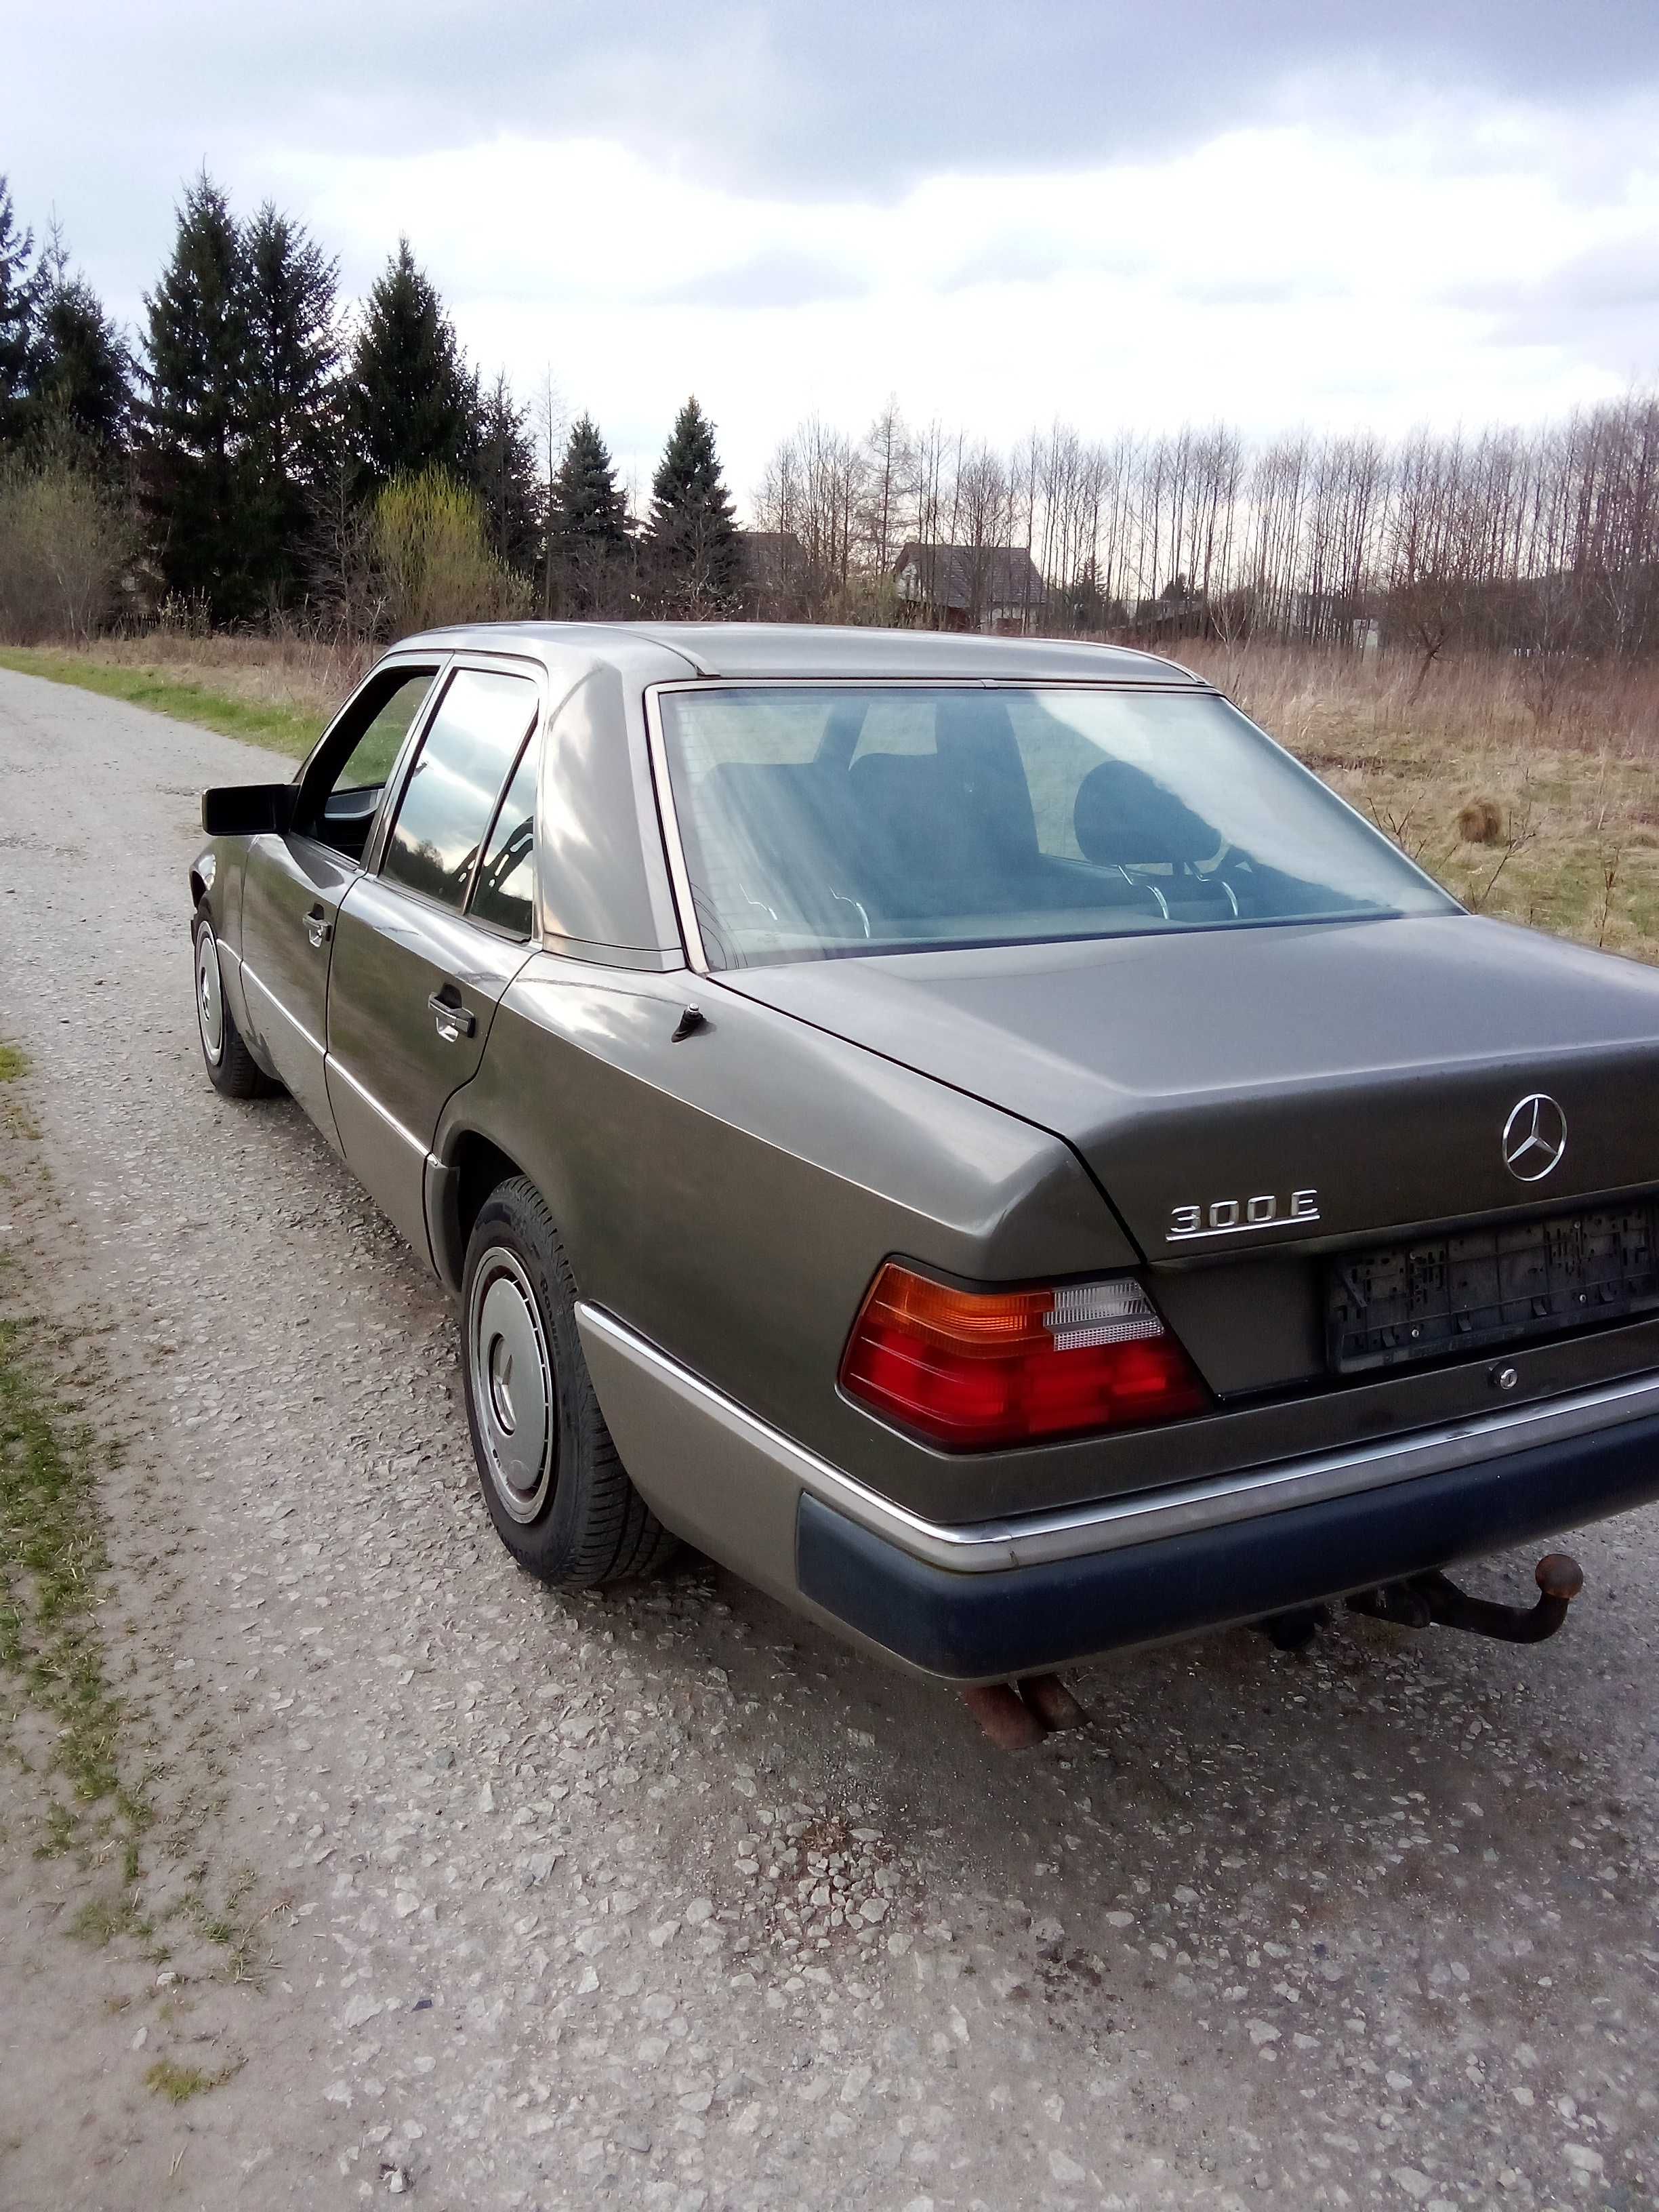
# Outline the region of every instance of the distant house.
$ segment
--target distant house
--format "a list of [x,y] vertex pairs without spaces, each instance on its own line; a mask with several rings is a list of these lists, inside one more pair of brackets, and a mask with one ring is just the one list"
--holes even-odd
[[945,629],[1019,633],[1037,624],[1047,593],[1042,577],[1024,549],[931,544],[913,541],[903,546],[894,569],[895,588],[901,605],[918,618],[929,617]]

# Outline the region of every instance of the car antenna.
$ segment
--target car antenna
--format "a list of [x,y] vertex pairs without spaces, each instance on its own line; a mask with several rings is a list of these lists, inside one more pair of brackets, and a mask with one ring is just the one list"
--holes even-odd
[[696,1005],[690,1005],[685,1007],[678,1023],[672,1033],[671,1042],[677,1042],[684,1041],[707,1025],[707,1018]]

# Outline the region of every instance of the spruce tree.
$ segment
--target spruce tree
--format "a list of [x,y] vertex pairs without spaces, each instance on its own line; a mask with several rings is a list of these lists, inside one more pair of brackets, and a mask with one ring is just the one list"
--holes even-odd
[[516,404],[503,372],[483,398],[478,428],[476,483],[484,501],[488,541],[497,557],[517,573],[533,576],[542,545],[544,499],[523,410]]
[[711,425],[693,396],[680,410],[653,478],[648,543],[655,592],[665,611],[698,617],[727,611],[736,603],[740,580],[740,547],[731,499],[723,483]]
[[33,232],[17,230],[7,178],[0,173],[0,442],[20,437],[27,426],[28,383],[36,337],[35,322],[40,291],[39,270],[31,267],[33,258]]
[[204,601],[215,621],[245,618],[258,603],[242,553],[248,480],[246,413],[248,356],[245,243],[224,194],[204,172],[186,190],[180,205],[173,252],[154,293],[147,295],[142,477],[153,556],[167,591]]
[[285,605],[310,567],[320,497],[330,476],[337,444],[336,373],[339,352],[337,324],[337,266],[298,225],[266,203],[248,225],[245,238],[245,292],[247,337],[246,412],[249,503],[245,526],[250,583],[268,604]]
[[351,355],[346,394],[348,429],[361,491],[373,495],[399,473],[413,475],[436,465],[470,483],[477,477],[480,404],[476,383],[435,289],[416,263],[404,239],[369,295]]
[[585,616],[612,612],[627,581],[631,546],[628,530],[625,498],[617,483],[611,457],[592,417],[584,415],[573,428],[554,484],[549,526],[562,611]]
[[108,471],[120,463],[125,450],[132,400],[133,362],[126,343],[89,283],[80,274],[70,275],[59,264],[44,294],[39,312],[33,394],[37,422],[45,438],[57,446],[67,440],[92,465]]

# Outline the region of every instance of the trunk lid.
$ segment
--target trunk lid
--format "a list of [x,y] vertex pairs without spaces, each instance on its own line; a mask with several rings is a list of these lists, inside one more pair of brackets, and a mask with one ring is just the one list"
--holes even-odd
[[[1456,915],[799,963],[722,973],[722,984],[995,1104],[1066,1139],[1087,1163],[1142,1252],[1153,1262],[1216,1261],[1610,1194],[1659,1183],[1659,972],[1509,926]],[[1517,1105],[1541,1092],[1565,1116],[1565,1149],[1547,1172],[1523,1181],[1504,1162],[1530,1132],[1529,1110],[1510,1126]],[[1538,1146],[1516,1165],[1543,1168],[1556,1131],[1546,1110]]]

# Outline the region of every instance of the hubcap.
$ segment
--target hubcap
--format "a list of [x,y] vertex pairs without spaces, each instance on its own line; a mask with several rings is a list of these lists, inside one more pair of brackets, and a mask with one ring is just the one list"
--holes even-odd
[[198,933],[197,959],[197,1002],[203,1051],[211,1065],[217,1066],[223,1050],[223,1018],[221,978],[215,940],[211,930],[204,927]]
[[487,1474],[508,1514],[517,1522],[530,1522],[541,1513],[552,1487],[557,1456],[552,1364],[534,1292],[517,1255],[502,1247],[487,1251],[474,1275],[467,1316],[467,1380]]

